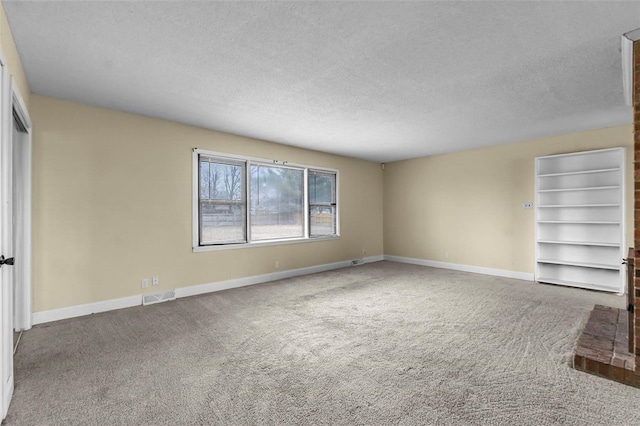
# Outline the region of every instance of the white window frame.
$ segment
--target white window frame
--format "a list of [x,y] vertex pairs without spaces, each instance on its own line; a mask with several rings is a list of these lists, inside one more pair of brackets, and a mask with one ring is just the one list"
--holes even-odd
[[[339,171],[334,169],[260,158],[237,155],[194,148],[192,154],[192,246],[193,252],[201,252],[225,250],[286,244],[303,243],[340,239],[340,218]],[[246,162],[245,178],[246,202],[246,232],[248,243],[237,243],[206,245],[200,245],[199,232],[200,232],[199,213],[199,155],[217,158]],[[303,201],[304,223],[304,236],[302,237],[268,240],[251,241],[250,216],[251,184],[250,175],[251,165],[261,165],[297,169],[303,170],[303,177],[304,192]],[[318,236],[310,237],[309,199],[308,176],[310,170],[331,173],[335,173],[336,177],[336,234],[328,236]]]
[[336,211],[336,233],[338,233],[338,181],[337,172],[335,172],[336,179],[335,186],[335,203],[317,203],[319,202],[312,203],[309,198],[309,173],[314,172],[325,174],[334,174],[334,171],[328,171],[327,169],[309,168],[305,172],[307,204],[306,205],[307,212],[306,213],[307,221],[309,222],[308,227],[308,232],[307,236],[313,239],[326,237],[323,235],[319,235],[311,236],[311,226],[310,222],[311,218],[311,210],[312,204],[316,206],[321,205],[328,205],[330,206],[335,205]]

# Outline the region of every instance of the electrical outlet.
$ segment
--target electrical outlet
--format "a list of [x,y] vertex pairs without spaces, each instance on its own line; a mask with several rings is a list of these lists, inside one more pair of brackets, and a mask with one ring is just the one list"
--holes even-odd
[[362,250],[362,254],[365,255],[367,254],[367,250],[363,248]]
[[444,254],[444,259],[447,260],[449,259],[449,254],[450,253],[446,252]]
[[144,288],[148,288],[149,286],[149,279],[145,278],[141,280],[141,287]]
[[159,283],[159,277],[157,276],[153,276],[152,280],[152,284],[153,286],[157,286]]
[[279,269],[279,261],[275,261],[274,265],[274,269]]
[[523,204],[523,208],[526,209],[532,209],[533,205],[533,202],[529,201],[531,202],[526,202]]

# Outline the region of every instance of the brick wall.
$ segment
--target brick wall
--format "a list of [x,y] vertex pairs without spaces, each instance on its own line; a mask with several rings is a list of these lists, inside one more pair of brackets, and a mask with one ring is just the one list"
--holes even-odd
[[634,303],[635,308],[634,319],[634,325],[635,343],[634,347],[635,359],[635,369],[636,383],[640,383],[640,41],[635,41],[633,58],[634,68],[634,87],[633,92],[634,114],[634,233],[635,263],[634,288],[635,292]]

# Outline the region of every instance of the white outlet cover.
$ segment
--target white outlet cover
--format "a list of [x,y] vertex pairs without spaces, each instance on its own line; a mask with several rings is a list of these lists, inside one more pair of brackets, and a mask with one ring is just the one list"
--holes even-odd
[[141,287],[144,288],[148,288],[149,284],[149,280],[146,278],[141,280]]
[[157,276],[153,276],[152,281],[152,285],[155,286],[159,284],[159,277]]

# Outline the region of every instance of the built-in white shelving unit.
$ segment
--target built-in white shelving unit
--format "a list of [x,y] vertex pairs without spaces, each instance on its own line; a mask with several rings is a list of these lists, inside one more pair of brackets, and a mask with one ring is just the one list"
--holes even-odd
[[536,281],[620,293],[624,291],[625,270],[622,266],[622,260],[625,256],[624,204],[624,180],[625,152],[624,147],[541,157],[536,158]]

